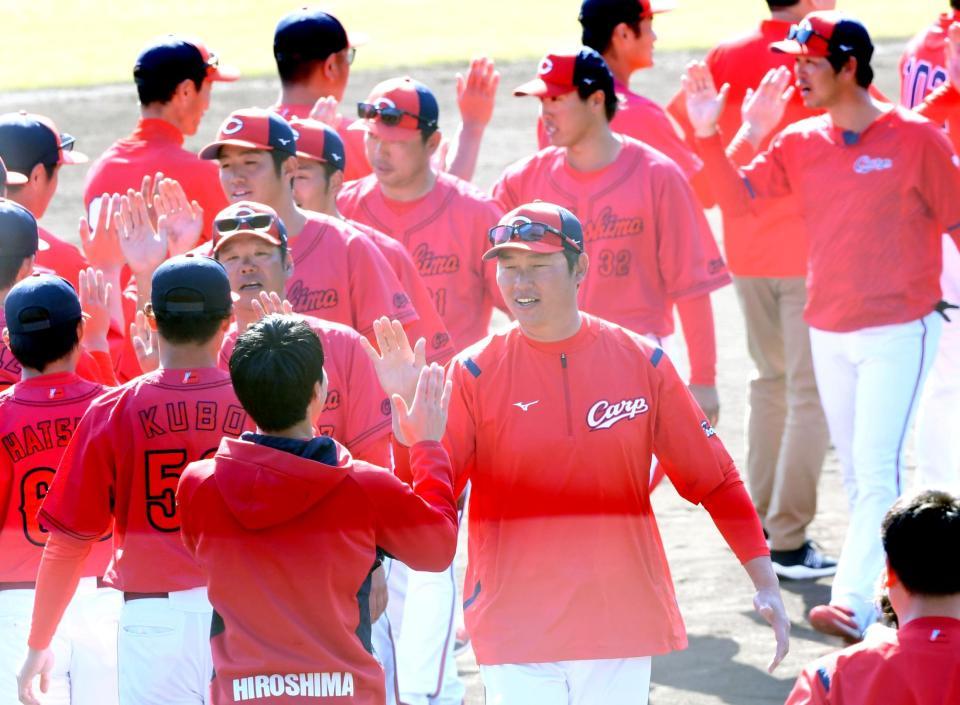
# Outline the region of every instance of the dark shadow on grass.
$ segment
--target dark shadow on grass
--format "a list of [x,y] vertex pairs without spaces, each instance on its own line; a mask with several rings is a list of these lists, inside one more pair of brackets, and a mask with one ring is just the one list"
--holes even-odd
[[689,649],[653,658],[650,705],[669,705],[683,701],[674,694],[658,693],[658,686],[668,686],[676,690],[711,695],[730,705],[779,705],[784,702],[794,682],[792,678],[781,679],[767,674],[765,670],[734,661],[740,647],[733,638],[689,635]]

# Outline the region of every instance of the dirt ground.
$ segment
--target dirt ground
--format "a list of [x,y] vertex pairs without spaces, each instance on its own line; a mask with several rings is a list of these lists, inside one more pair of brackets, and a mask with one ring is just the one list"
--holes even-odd
[[[702,509],[686,504],[666,482],[655,494],[655,506],[690,639],[689,649],[654,660],[650,703],[655,705],[782,704],[799,670],[808,661],[840,645],[813,632],[805,620],[807,609],[828,599],[830,580],[782,583],[784,598],[793,623],[791,652],[774,676],[766,674],[766,664],[775,649],[771,630],[752,612],[750,583]],[[6,94],[0,97],[0,112],[23,109],[51,116],[60,128],[77,137],[77,149],[95,157],[117,137],[129,132],[138,117],[133,84],[92,89]],[[731,286],[714,294],[719,353],[718,380],[722,409],[718,431],[738,463],[742,463],[746,384],[751,371],[742,320]],[[534,126],[538,101],[510,97],[509,89],[530,77],[535,63],[501,65],[503,78],[499,103],[485,141],[476,183],[488,188],[507,164],[531,152],[535,146]],[[809,533],[833,556],[839,552],[847,522],[844,499],[835,456],[830,453],[821,480],[819,514]],[[274,80],[246,80],[233,85],[218,84],[200,134],[187,142],[197,148],[212,137],[224,116],[237,107],[272,104],[278,91]],[[356,71],[345,103],[352,106],[378,79],[407,72],[433,87],[441,103],[441,127],[451,133],[457,122],[453,76],[460,66],[423,69],[399,68],[388,73]],[[60,190],[42,224],[61,237],[76,239],[77,220],[81,212],[83,166],[62,169]],[[642,75],[635,84],[646,94],[663,103],[677,89],[682,66],[696,53],[658,53],[658,66]],[[880,45],[874,63],[880,88],[889,96],[898,96],[896,66],[902,43]],[[459,659],[460,670],[468,685],[467,705],[483,704],[483,690],[471,655]],[[719,220],[713,212],[711,219],[720,238]]]

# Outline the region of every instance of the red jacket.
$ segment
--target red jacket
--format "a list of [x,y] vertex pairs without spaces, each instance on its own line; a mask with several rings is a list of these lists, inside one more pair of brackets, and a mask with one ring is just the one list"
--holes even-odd
[[265,704],[305,702],[319,696],[342,696],[337,702],[381,705],[386,701],[382,668],[365,647],[362,626],[368,626],[369,616],[362,593],[379,547],[416,570],[441,570],[450,564],[456,548],[457,519],[450,460],[439,443],[421,443],[410,449],[415,476],[414,490],[386,470],[353,459],[342,446],[324,436],[305,441],[247,434],[241,439],[224,439],[214,458],[190,464],[181,477],[177,495],[182,518],[181,537],[207,577],[209,597],[215,611],[210,639],[216,676],[211,683],[211,700],[215,705],[240,701]]

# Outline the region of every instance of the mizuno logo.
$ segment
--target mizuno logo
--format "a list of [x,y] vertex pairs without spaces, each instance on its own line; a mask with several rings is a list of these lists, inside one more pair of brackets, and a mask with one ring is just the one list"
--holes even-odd
[[278,141],[284,146],[290,143],[291,140],[277,137]]
[[335,162],[339,162],[342,158],[341,155],[337,154],[332,154],[331,157]]
[[632,419],[639,415],[646,413],[650,409],[647,400],[643,397],[638,397],[634,399],[627,399],[612,403],[605,400],[597,401],[589,410],[587,414],[587,424],[591,430],[608,429],[618,422],[627,419]]
[[532,406],[540,402],[539,400],[535,400],[530,402],[517,402],[512,405],[516,406],[525,412]]

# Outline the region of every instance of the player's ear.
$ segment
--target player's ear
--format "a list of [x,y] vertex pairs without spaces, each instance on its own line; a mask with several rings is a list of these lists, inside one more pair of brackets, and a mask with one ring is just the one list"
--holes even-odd
[[886,560],[885,573],[883,579],[883,584],[885,588],[889,589],[894,587],[900,583],[900,580],[896,573],[890,565],[889,560]]
[[329,81],[335,80],[338,76],[340,72],[338,53],[332,53],[324,60],[319,68],[322,72],[324,78]]
[[144,314],[147,320],[147,322],[151,330],[156,331],[157,329],[157,323],[154,311],[151,303],[147,302],[144,306]]
[[191,97],[198,92],[195,84],[192,79],[188,78],[180,82],[176,87],[174,91],[174,97],[181,96],[179,97],[187,98]]
[[585,279],[589,266],[589,257],[585,252],[580,254],[574,268],[574,275],[576,282],[578,288]]
[[428,153],[432,156],[438,149],[442,141],[442,136],[439,130],[435,130],[426,140],[426,146]]
[[34,165],[28,176],[28,184],[39,184],[45,182],[47,178],[45,165],[41,162]]
[[329,177],[327,185],[327,191],[335,196],[338,194],[344,182],[343,175],[343,171],[337,170]]
[[299,166],[298,160],[295,156],[291,156],[284,161],[281,166],[281,173],[284,180],[289,180],[293,178]]

